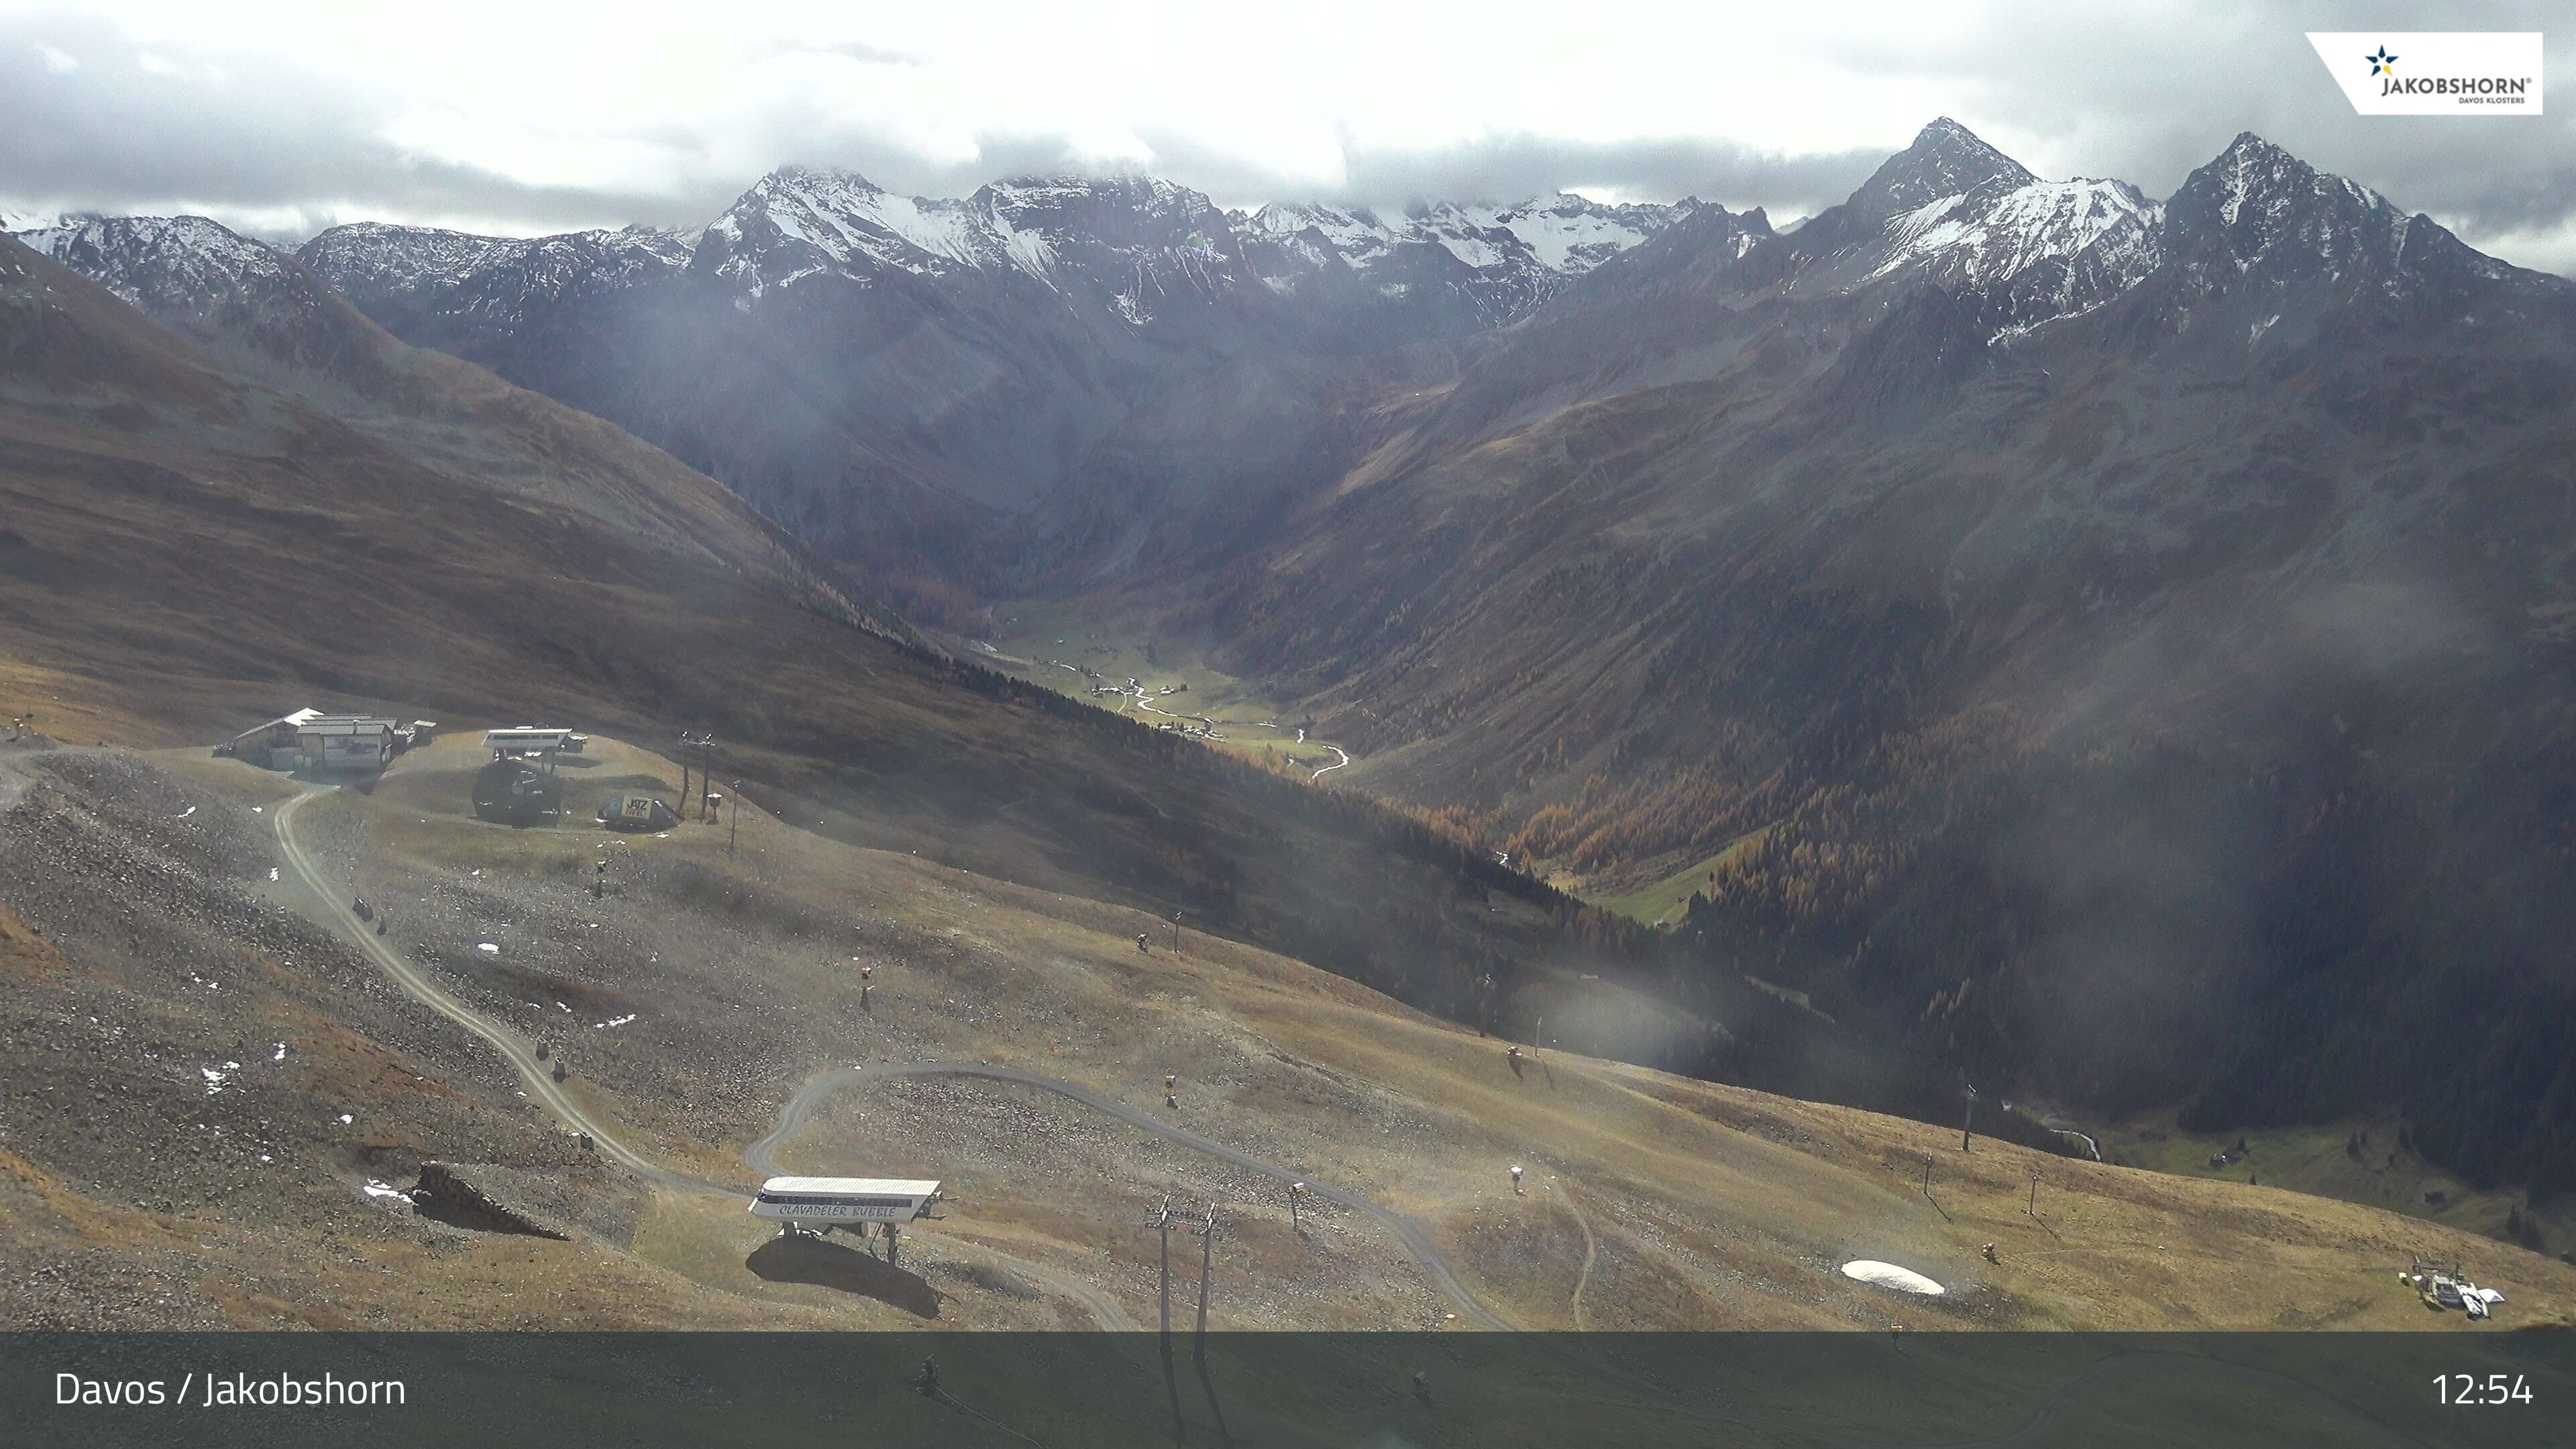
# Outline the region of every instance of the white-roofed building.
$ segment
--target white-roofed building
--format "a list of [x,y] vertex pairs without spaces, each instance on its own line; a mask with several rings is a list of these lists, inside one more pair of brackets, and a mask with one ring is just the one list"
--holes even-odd
[[579,753],[581,745],[586,745],[588,737],[579,735],[567,728],[523,726],[487,730],[484,743],[492,750],[496,759],[555,755],[561,753]]
[[940,1180],[925,1180],[782,1176],[765,1180],[749,1209],[753,1215],[781,1221],[789,1233],[841,1226],[857,1227],[882,1222],[890,1227],[928,1216],[930,1208],[939,1198]]
[[319,711],[310,707],[297,710],[241,733],[215,750],[218,755],[237,757],[263,768],[292,770],[302,763],[299,730],[304,724],[322,717]]

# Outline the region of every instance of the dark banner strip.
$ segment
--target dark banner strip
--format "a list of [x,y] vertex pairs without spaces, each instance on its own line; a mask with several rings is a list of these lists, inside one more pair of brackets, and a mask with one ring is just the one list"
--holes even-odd
[[12,1445],[547,1446],[778,1445],[1155,1446],[1456,1446],[1765,1445],[1873,1449],[2022,1445],[2525,1446],[2576,1443],[2576,1335],[2466,1330],[2403,1335],[1811,1334],[1177,1334],[1167,1343],[1152,1334],[12,1334],[2,1341],[0,1439]]

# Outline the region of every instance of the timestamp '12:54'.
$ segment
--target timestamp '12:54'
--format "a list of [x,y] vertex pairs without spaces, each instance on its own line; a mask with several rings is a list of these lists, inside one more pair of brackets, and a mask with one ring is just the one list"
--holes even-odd
[[2435,1382],[2440,1401],[2445,1405],[2477,1405],[2532,1404],[2532,1389],[2523,1375],[2489,1374],[2483,1378],[2467,1373],[2437,1375]]

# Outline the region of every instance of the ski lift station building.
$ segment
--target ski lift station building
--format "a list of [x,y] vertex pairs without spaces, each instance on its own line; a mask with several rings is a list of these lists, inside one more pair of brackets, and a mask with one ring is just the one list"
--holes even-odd
[[522,726],[487,730],[483,743],[493,751],[495,759],[537,757],[568,753],[581,754],[589,739],[567,728]]
[[406,743],[394,720],[370,716],[325,714],[308,706],[243,732],[214,750],[217,756],[236,757],[265,768],[284,770],[382,769]]
[[750,1213],[810,1231],[841,1224],[855,1226],[872,1222],[904,1224],[927,1216],[942,1187],[939,1180],[805,1177],[771,1177],[764,1182],[750,1208]]
[[397,750],[397,722],[389,718],[341,715],[321,715],[302,721],[297,730],[299,748],[307,768],[326,770],[351,769],[380,769],[391,762]]
[[299,734],[302,727],[323,717],[319,710],[308,707],[294,711],[240,733],[214,751],[219,756],[235,757],[264,768],[286,770],[298,769],[304,761]]

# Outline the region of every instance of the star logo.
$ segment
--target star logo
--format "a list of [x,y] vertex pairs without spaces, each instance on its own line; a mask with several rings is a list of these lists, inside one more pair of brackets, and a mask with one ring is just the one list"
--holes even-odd
[[2384,44],[2379,47],[2377,54],[2364,57],[2374,65],[2371,73],[2374,77],[2384,74],[2393,75],[2393,63],[2398,57],[2392,54],[2387,53]]

